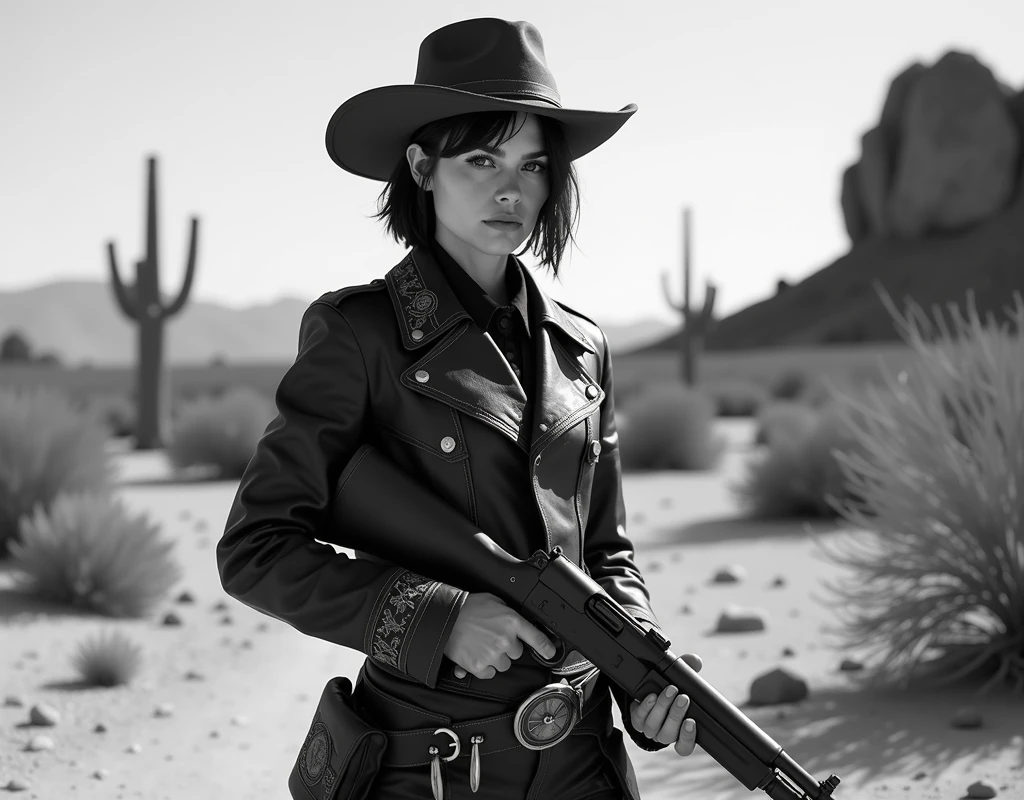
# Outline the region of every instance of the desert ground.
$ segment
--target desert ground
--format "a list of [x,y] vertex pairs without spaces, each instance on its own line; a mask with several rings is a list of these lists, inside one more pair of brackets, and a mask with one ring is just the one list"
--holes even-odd
[[[13,592],[11,569],[0,565],[0,696],[0,789],[22,783],[10,796],[40,798],[182,800],[226,798],[287,799],[286,778],[302,742],[324,683],[336,674],[354,676],[365,656],[306,636],[227,597],[220,586],[213,552],[238,481],[174,481],[161,453],[132,453],[118,440],[119,494],[134,513],[145,512],[172,539],[185,576],[151,619],[121,621],[47,606]],[[731,444],[722,463],[714,472],[626,474],[623,485],[637,557],[674,653],[696,652],[704,661],[702,675],[819,780],[836,773],[842,780],[834,798],[964,798],[975,782],[986,781],[1000,798],[1024,799],[1024,698],[1003,692],[981,697],[967,687],[953,691],[872,692],[858,686],[858,673],[837,669],[844,657],[858,658],[823,630],[837,621],[823,582],[841,577],[841,569],[820,557],[807,524],[826,538],[844,534],[828,522],[752,523],[741,518],[728,486],[742,475],[754,432],[749,419],[717,422]],[[699,748],[691,757],[639,751],[627,738],[644,800],[728,800],[767,795],[747,790]],[[143,668],[131,685],[107,689],[79,685],[71,659],[81,641],[90,634],[111,629],[123,631],[144,648]],[[810,695],[801,702],[780,706],[747,707],[751,680],[779,666],[805,679]],[[729,604],[764,610],[768,619],[765,631],[723,634],[713,632],[720,612]],[[48,704],[60,714],[54,726],[29,725],[31,707]],[[714,571],[729,564],[744,568],[747,577],[738,583],[712,583]],[[979,727],[955,727],[951,719],[966,706],[979,712]],[[26,750],[27,742],[40,734],[52,739],[52,749]],[[178,627],[161,624],[171,610],[182,619]],[[183,590],[194,596],[194,603],[176,602]],[[773,587],[775,576],[784,576],[785,586]]]

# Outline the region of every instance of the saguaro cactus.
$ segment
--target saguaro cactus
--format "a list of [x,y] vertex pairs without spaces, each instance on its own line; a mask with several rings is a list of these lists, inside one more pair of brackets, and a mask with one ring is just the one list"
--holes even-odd
[[136,279],[134,285],[126,286],[119,277],[114,241],[107,242],[112,286],[118,304],[123,313],[138,324],[138,354],[136,368],[137,427],[135,449],[140,450],[156,449],[165,446],[169,423],[169,379],[163,361],[164,322],[181,311],[187,300],[194,275],[198,234],[198,218],[192,217],[186,273],[183,285],[176,299],[168,307],[162,303],[159,286],[156,185],[156,158],[148,157],[148,174],[146,229],[146,254],[143,260],[136,262]]
[[681,349],[681,372],[684,383],[691,387],[697,383],[697,360],[703,348],[704,338],[712,321],[716,287],[707,280],[703,306],[698,312],[691,308],[690,244],[691,240],[690,231],[691,208],[686,207],[683,213],[683,270],[684,294],[682,305],[673,302],[669,286],[669,277],[667,271],[662,273],[662,288],[667,303],[681,314],[682,322]]

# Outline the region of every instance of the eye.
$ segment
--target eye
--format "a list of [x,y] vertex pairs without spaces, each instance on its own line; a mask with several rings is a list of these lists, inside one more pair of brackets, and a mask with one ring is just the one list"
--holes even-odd
[[[474,163],[478,161],[493,162],[489,156],[477,155],[468,159],[466,162],[483,169],[484,165]],[[526,166],[532,165],[540,169],[528,170],[533,173],[538,173],[546,171],[548,169],[547,165],[539,161],[527,162]]]

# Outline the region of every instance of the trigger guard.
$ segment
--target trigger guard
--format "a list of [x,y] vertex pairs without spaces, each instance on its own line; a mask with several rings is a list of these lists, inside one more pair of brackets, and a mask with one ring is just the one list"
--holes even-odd
[[543,666],[550,667],[559,666],[568,654],[565,644],[560,638],[556,637],[545,631],[545,635],[555,644],[555,655],[550,659],[546,659],[531,647],[534,659]]

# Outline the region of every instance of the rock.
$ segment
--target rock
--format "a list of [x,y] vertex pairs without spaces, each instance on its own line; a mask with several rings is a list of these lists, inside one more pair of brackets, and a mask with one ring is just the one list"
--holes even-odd
[[715,630],[719,633],[746,632],[764,631],[766,627],[766,612],[758,609],[745,609],[735,606],[729,606],[720,613]]
[[787,585],[786,577],[779,575],[774,578],[771,584],[771,588],[781,588]]
[[205,679],[203,675],[195,670],[190,670],[185,673],[184,679],[187,681],[200,681]]
[[173,715],[174,707],[172,703],[161,703],[155,707],[153,715],[156,717],[169,717]]
[[[859,164],[855,162],[845,170],[842,176],[840,202],[847,234],[854,245],[862,241],[870,235],[870,228],[860,194],[859,180],[858,176]],[[791,287],[784,281],[778,281],[776,294]],[[756,444],[766,444],[759,435]]]
[[3,705],[5,707],[23,707],[24,703],[20,697],[13,695],[7,695],[4,700]]
[[254,643],[249,639],[243,639],[239,645],[241,649],[252,649]]
[[265,622],[261,622],[255,626],[255,630],[259,632],[265,632],[269,630],[269,624]]
[[850,658],[844,658],[841,662],[838,669],[841,671],[857,671],[861,670],[865,667],[862,663]]
[[60,714],[58,710],[47,704],[41,703],[32,706],[29,713],[29,721],[31,725],[42,726],[55,726],[60,720]]
[[92,773],[91,777],[98,780],[102,780],[109,776],[109,770],[103,768],[99,768]]
[[746,575],[746,569],[739,565],[729,565],[716,571],[712,579],[712,583],[738,583],[745,579]]
[[781,652],[782,657],[790,657],[795,656],[795,652],[791,647],[785,646]]
[[1002,210],[1012,198],[1017,184],[1020,143],[1014,122],[993,74],[972,55],[950,51],[924,72],[912,87],[901,122],[900,156],[888,198],[888,216],[894,233],[905,239],[922,238],[930,233],[958,232]]
[[795,674],[784,668],[780,667],[763,674],[754,679],[750,688],[750,704],[759,706],[764,705],[774,705],[797,702],[807,698],[809,693],[806,682]]
[[195,522],[194,526],[194,530],[198,532],[206,531],[207,527],[207,523],[204,519],[200,519]]
[[55,745],[53,739],[47,735],[37,734],[30,739],[25,748],[26,751],[32,751],[53,750]]
[[913,780],[917,781],[927,778],[927,772],[921,771],[914,775]]
[[95,733],[105,733],[107,729],[102,723],[98,723],[98,724],[94,726],[93,731]]
[[229,615],[223,615],[219,621],[219,624],[223,626],[230,625],[234,624],[233,618]]
[[952,716],[951,723],[952,727],[960,729],[973,729],[980,728],[983,724],[983,719],[979,710],[973,706],[964,706],[957,709]]
[[994,798],[997,794],[996,789],[989,783],[985,781],[978,781],[968,786],[966,796],[969,798]]
[[165,614],[161,622],[162,626],[182,626],[182,619],[177,614],[172,611]]
[[11,778],[4,787],[4,789],[11,792],[22,791],[26,791],[31,787],[27,781],[17,778]]
[[126,748],[126,752],[134,754],[141,753],[142,747],[139,743],[133,743]]
[[176,602],[182,604],[191,604],[195,602],[194,596],[186,590],[180,593],[176,599]]
[[229,610],[229,606],[227,602],[223,600],[216,602],[212,607],[212,610],[216,612]]
[[684,615],[688,615],[692,614],[692,609],[689,604],[685,604],[680,608],[680,613]]

